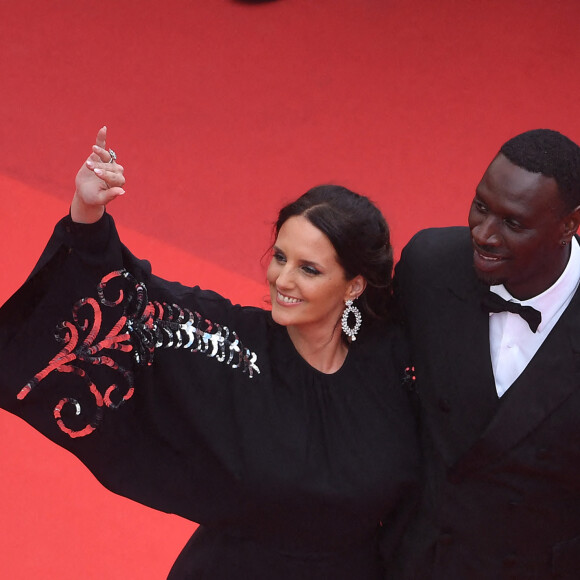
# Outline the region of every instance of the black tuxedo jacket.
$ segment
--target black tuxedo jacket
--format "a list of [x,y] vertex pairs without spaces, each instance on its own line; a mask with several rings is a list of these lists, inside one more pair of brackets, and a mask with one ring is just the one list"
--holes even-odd
[[497,396],[491,364],[489,341],[489,315],[481,309],[481,296],[488,288],[478,281],[473,270],[473,254],[468,227],[424,230],[416,235],[404,250],[396,271],[396,281],[414,354],[417,396],[420,406],[425,467],[425,485],[421,508],[405,537],[392,578],[423,580],[580,579],[580,291],[575,297],[526,369],[500,400]]

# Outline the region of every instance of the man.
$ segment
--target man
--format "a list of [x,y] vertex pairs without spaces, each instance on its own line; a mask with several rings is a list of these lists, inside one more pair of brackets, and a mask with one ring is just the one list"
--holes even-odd
[[421,414],[425,469],[425,487],[421,504],[400,549],[398,567],[389,578],[423,580],[580,579],[580,291],[580,245],[574,235],[580,222],[580,147],[561,134],[550,130],[533,130],[517,136],[503,146],[478,185],[469,214],[469,226],[426,230],[417,234],[404,250],[395,274],[413,350],[416,373],[416,390]]

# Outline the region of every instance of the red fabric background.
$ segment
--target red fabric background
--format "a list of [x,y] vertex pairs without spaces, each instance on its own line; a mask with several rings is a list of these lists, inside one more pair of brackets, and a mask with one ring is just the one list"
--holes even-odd
[[[255,4],[231,0],[102,0],[98,2],[22,0],[0,5],[0,222],[2,230],[0,301],[4,301],[26,277],[55,223],[68,209],[76,170],[87,154],[98,127],[108,124],[110,143],[127,169],[127,195],[110,208],[129,247],[150,259],[159,275],[216,289],[238,302],[261,304],[265,293],[260,258],[270,243],[270,228],[278,207],[317,183],[337,182],[370,196],[381,206],[391,224],[397,253],[415,231],[429,225],[464,224],[473,189],[501,143],[516,133],[535,127],[557,128],[580,143],[578,0],[547,3],[542,0],[467,2],[463,0],[280,0]],[[104,491],[78,462],[5,412],[0,412],[0,576],[15,580],[37,578],[126,580],[163,578],[195,524],[157,513]]]

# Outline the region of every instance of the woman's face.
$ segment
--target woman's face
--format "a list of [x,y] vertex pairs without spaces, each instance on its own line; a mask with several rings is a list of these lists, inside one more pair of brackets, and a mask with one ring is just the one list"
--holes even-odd
[[335,250],[328,238],[306,218],[302,216],[290,217],[282,226],[276,239],[267,273],[272,305],[272,314],[274,321],[281,325],[322,330],[326,327],[331,334],[340,319],[346,300],[358,297],[364,288],[363,276],[358,276],[347,282],[344,270],[338,262]]

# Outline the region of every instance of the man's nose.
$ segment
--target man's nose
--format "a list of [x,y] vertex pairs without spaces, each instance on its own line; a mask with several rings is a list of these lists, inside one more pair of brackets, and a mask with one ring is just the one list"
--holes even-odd
[[496,246],[500,244],[500,237],[498,229],[497,219],[492,216],[488,216],[484,219],[472,229],[472,237],[477,244],[481,246]]

